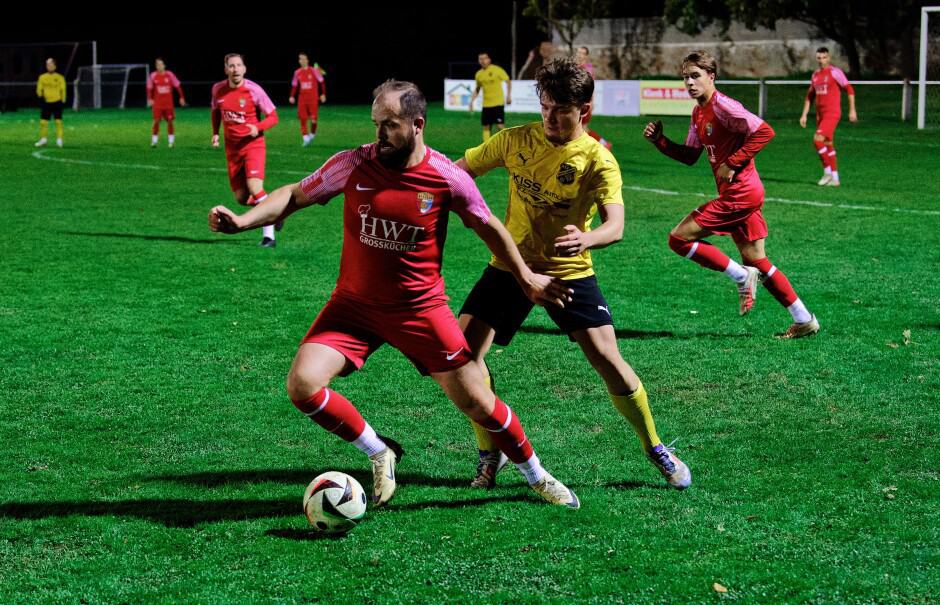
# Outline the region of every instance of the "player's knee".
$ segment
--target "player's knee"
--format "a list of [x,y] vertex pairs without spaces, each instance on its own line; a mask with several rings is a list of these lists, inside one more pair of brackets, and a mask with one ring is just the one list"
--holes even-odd
[[292,368],[288,375],[286,382],[286,390],[291,400],[295,402],[307,400],[322,389],[328,386],[329,381],[325,380],[319,379],[315,373],[296,368]]
[[820,134],[816,134],[815,136],[814,134],[814,141],[817,142],[822,143],[826,140],[824,136]]
[[693,243],[680,237],[673,232],[669,233],[668,242],[669,247],[678,255],[685,257],[691,249],[692,244]]

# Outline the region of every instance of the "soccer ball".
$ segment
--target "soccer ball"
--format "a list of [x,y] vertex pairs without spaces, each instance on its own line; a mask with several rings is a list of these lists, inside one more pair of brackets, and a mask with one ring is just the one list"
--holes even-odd
[[314,479],[306,489],[303,500],[304,512],[311,525],[318,531],[331,534],[345,533],[354,527],[365,516],[367,505],[366,494],[358,481],[349,475],[339,472],[325,472]]

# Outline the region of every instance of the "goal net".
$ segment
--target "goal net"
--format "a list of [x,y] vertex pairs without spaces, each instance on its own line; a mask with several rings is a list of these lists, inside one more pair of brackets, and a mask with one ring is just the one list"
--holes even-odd
[[918,97],[918,129],[940,126],[940,5],[921,8],[921,24],[919,58]]
[[149,64],[98,64],[78,67],[77,76],[73,84],[73,109],[125,108],[129,103],[144,105],[146,80],[149,76]]

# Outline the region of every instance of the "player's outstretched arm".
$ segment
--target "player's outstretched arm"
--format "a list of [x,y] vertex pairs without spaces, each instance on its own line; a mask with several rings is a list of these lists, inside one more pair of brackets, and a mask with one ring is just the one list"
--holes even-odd
[[238,215],[224,206],[216,206],[209,211],[208,221],[210,230],[218,232],[231,234],[253,229],[283,220],[296,211],[313,203],[303,193],[298,183],[281,187],[269,194],[265,200],[242,215]]
[[473,229],[484,242],[492,253],[510,269],[529,299],[536,304],[543,306],[553,304],[564,307],[566,302],[570,301],[573,291],[565,286],[561,280],[531,271],[525,263],[510,234],[503,225],[495,216],[491,215],[486,223],[480,223]]
[[663,132],[663,126],[661,121],[649,122],[644,130],[644,136],[663,154],[675,160],[691,166],[695,164],[701,155],[703,148],[677,144],[667,138]]
[[559,256],[568,257],[577,256],[586,250],[603,248],[621,240],[624,226],[624,207],[619,204],[607,204],[599,206],[602,223],[599,227],[585,233],[576,225],[565,225],[566,234],[555,239],[555,248]]

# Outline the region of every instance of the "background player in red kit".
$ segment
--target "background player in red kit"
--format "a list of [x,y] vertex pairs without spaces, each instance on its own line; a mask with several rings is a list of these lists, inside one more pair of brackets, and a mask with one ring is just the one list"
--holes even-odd
[[173,148],[175,141],[174,121],[175,117],[173,92],[174,88],[179,95],[181,107],[187,106],[180,82],[172,71],[167,70],[163,59],[159,57],[155,59],[155,71],[151,73],[146,86],[148,107],[152,107],[153,115],[152,138],[151,147],[157,147],[161,119],[167,121],[168,146]]
[[[319,102],[326,102],[325,73],[318,65],[309,66],[309,56],[305,53],[299,53],[298,60],[300,67],[294,72],[289,102],[293,104],[297,103],[297,114],[299,119],[303,146],[308,146],[316,136],[318,121],[318,108]],[[308,119],[311,123],[310,129],[308,133]]]
[[[259,85],[245,78],[246,68],[242,56],[234,53],[225,56],[225,68],[227,79],[215,84],[212,90],[212,147],[219,147],[219,127],[224,124],[225,149],[230,185],[236,200],[239,204],[254,206],[265,200],[264,179],[266,149],[263,133],[278,123],[275,105]],[[263,230],[262,247],[275,247],[275,229],[273,224],[265,224]],[[261,113],[265,116],[263,120],[258,120]]]
[[816,59],[820,68],[813,73],[812,81],[807,93],[802,114],[799,121],[801,126],[805,128],[811,102],[815,99],[816,107],[817,128],[815,132],[813,142],[824,168],[824,173],[817,185],[840,186],[834,143],[834,131],[841,117],[841,90],[845,89],[849,102],[849,122],[857,122],[854,89],[840,68],[830,65],[830,55],[827,47],[819,47],[816,52]]
[[[669,246],[673,251],[709,269],[722,272],[738,284],[740,315],[746,314],[753,305],[758,278],[762,273],[764,286],[790,313],[794,322],[780,338],[797,338],[814,334],[819,331],[819,323],[797,296],[786,276],[766,258],[764,242],[768,232],[761,210],[764,199],[764,188],[752,159],[775,135],[768,124],[745,109],[741,104],[717,91],[714,82],[718,68],[716,60],[705,51],[694,51],[686,56],[681,65],[681,73],[690,96],[696,101],[686,142],[682,146],[664,137],[661,122],[649,123],[643,133],[663,154],[692,166],[706,149],[718,190],[718,197],[700,206],[681,221],[669,234]],[[731,235],[741,254],[743,265],[737,263],[704,239],[712,234]]]
[[334,155],[326,164],[300,182],[277,189],[267,201],[239,217],[223,206],[214,207],[208,215],[211,230],[233,233],[285,218],[299,209],[344,195],[344,235],[340,272],[334,292],[301,343],[287,380],[287,390],[295,406],[317,423],[369,455],[373,468],[373,501],[379,506],[390,500],[396,488],[394,466],[403,453],[396,442],[378,435],[350,402],[328,386],[333,379],[359,369],[376,349],[386,342],[403,352],[422,373],[430,374],[462,412],[492,432],[494,442],[513,461],[536,492],[550,503],[579,508],[577,496],[543,469],[515,414],[488,388],[447,301],[440,271],[449,212],[455,212],[511,270],[529,297],[535,302],[563,304],[571,292],[554,279],[529,271],[506,228],[490,212],[471,177],[438,152],[426,147],[423,140],[427,106],[423,95],[413,83],[390,80],[376,89],[372,112],[378,141]]

